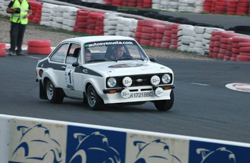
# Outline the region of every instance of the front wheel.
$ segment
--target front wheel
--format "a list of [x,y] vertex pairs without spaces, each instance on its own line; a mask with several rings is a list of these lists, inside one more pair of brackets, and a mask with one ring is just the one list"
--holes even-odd
[[167,111],[171,109],[174,103],[174,91],[172,90],[170,94],[170,100],[166,100],[154,101],[154,104],[157,109],[157,110],[162,111]]
[[103,108],[104,107],[104,103],[102,99],[97,93],[95,89],[92,85],[89,85],[87,89],[87,94],[86,92],[87,97],[87,101],[90,108],[94,110],[98,110]]
[[52,103],[62,103],[64,97],[59,90],[60,89],[56,89],[53,84],[49,79],[46,83],[46,93],[48,100]]

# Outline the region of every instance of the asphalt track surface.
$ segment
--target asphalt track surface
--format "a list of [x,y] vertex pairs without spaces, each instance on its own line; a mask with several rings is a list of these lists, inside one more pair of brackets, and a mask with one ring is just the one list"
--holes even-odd
[[39,118],[92,124],[149,131],[165,133],[226,140],[250,143],[250,110],[250,93],[235,91],[225,88],[225,84],[237,82],[242,83],[250,83],[250,64],[237,62],[211,61],[186,60],[178,59],[158,59],[160,63],[168,66],[172,68],[175,74],[175,103],[173,108],[167,112],[161,112],[157,111],[152,103],[148,103],[141,105],[126,106],[114,105],[107,106],[107,108],[101,111],[94,111],[82,104],[80,100],[65,99],[63,104],[52,104],[45,100],[38,99],[38,84],[35,80],[35,67],[38,60],[44,57],[40,55],[30,55],[25,57],[17,56],[8,56],[0,58],[0,104],[0,114],[4,114]]
[[210,14],[204,14],[188,13],[170,12],[159,12],[165,15],[167,15],[175,17],[182,17],[186,18],[190,21],[192,21],[200,23],[204,23],[214,25],[220,25],[224,27],[224,29],[227,29],[231,27],[238,26],[250,26],[250,17],[242,16],[228,15]]

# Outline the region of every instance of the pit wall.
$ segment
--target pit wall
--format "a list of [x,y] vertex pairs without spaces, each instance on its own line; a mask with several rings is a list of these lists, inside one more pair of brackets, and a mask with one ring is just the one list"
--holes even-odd
[[57,162],[64,163],[101,163],[105,162],[122,163],[137,163],[141,162],[154,163],[212,163],[216,162],[233,163],[249,163],[250,144],[217,140],[168,134],[159,133],[125,129],[101,126],[49,120],[5,115],[0,115],[0,145],[1,149],[0,156],[2,163],[53,163]]
[[[227,61],[231,61],[250,62],[250,39],[249,35],[244,35],[236,33],[233,31],[227,31],[221,28],[197,26],[175,23],[167,21],[163,21],[130,14],[120,13],[90,8],[78,8],[77,5],[67,6],[69,3],[56,4],[36,2],[31,0],[30,4],[34,14],[29,17],[29,21],[43,25],[65,30],[85,33],[93,35],[115,35],[126,36],[134,38],[142,45],[152,46],[164,49],[172,49],[194,53],[198,55],[206,55],[215,58]],[[9,15],[2,11],[0,14]]]

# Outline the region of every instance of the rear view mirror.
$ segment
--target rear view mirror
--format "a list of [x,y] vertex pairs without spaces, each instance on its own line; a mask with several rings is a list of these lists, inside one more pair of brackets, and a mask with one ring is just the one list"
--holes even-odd
[[79,65],[79,63],[77,62],[75,62],[73,63],[72,64],[73,67],[78,67]]
[[156,62],[156,58],[154,57],[150,57],[149,59],[151,60],[149,61]]

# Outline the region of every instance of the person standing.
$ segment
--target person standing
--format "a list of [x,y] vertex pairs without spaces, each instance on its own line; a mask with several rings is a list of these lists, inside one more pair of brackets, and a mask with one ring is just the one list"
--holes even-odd
[[22,56],[24,56],[24,52],[23,54],[22,49],[23,37],[25,32],[26,26],[28,23],[28,17],[32,12],[30,8],[30,4],[29,4],[28,0],[11,0],[6,10],[6,12],[11,14],[10,19],[11,24],[10,35],[10,42],[11,46],[9,50],[9,55],[14,57],[16,46],[17,48],[16,54]]

